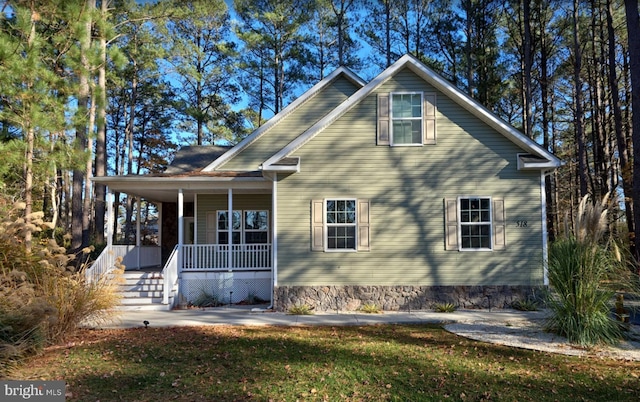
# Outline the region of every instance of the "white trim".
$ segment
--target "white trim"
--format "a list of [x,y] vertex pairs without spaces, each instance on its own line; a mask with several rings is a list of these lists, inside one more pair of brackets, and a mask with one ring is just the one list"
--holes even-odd
[[542,239],[543,280],[543,285],[548,286],[549,285],[548,268],[548,249],[547,216],[546,212],[547,208],[546,191],[546,184],[545,179],[546,175],[544,171],[541,171],[541,197]]
[[563,164],[558,158],[505,122],[429,68],[412,56],[407,54],[368,83],[340,105],[263,163],[265,167],[281,159],[290,155],[308,142],[316,135],[359,103],[404,67],[408,67],[415,73],[449,97],[455,102],[486,123],[509,140],[529,152],[540,156],[548,160],[551,168],[559,167]]
[[300,106],[312,98],[342,75],[357,86],[361,88],[365,85],[364,81],[354,73],[345,67],[340,67],[323,79],[286,107],[276,115],[235,146],[208,165],[201,171],[208,172],[213,171],[221,166],[254,142]]
[[[491,196],[457,196],[457,215],[458,247],[458,251],[464,252],[493,251],[494,245],[494,238],[493,231],[494,233],[493,200]],[[476,199],[480,200],[485,199],[489,199],[489,215],[490,219],[489,226],[489,232],[490,248],[463,248],[463,239],[461,227],[464,225],[461,219],[461,199]],[[475,225],[486,225],[486,222],[479,222]],[[473,226],[473,223],[469,224],[465,224],[464,226]]]

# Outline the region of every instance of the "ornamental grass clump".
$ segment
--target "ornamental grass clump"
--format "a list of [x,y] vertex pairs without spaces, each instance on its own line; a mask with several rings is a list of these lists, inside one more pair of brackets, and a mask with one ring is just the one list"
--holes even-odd
[[566,228],[564,237],[556,241],[550,248],[548,268],[549,279],[552,289],[547,304],[552,314],[546,324],[547,330],[567,338],[570,342],[584,346],[590,346],[601,343],[606,344],[615,344],[621,339],[622,334],[620,326],[610,312],[616,285],[620,278],[628,276],[629,271],[621,261],[619,250],[611,239],[605,237],[607,226],[607,197],[597,202],[590,202],[589,197],[584,197],[580,205],[571,230]]
[[28,222],[20,216],[24,205],[19,203],[9,207],[5,200],[0,200],[0,291],[0,378],[4,376],[11,364],[28,355],[36,353],[43,347],[60,340],[76,328],[83,320],[91,319],[95,322],[108,318],[114,313],[109,309],[117,304],[119,300],[113,277],[117,277],[122,267],[118,266],[111,277],[87,283],[84,274],[86,263],[77,268],[74,255],[69,254],[53,240],[34,236],[32,244],[27,246],[24,235],[27,230],[38,235],[42,227],[51,227],[42,221],[42,212],[32,214]]

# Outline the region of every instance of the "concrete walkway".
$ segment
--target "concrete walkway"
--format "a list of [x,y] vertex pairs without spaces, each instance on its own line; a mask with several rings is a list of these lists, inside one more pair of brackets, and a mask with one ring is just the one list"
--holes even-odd
[[429,310],[424,310],[396,312],[385,312],[381,314],[370,314],[359,312],[340,312],[336,313],[326,312],[309,315],[290,315],[285,313],[273,312],[262,308],[229,306],[212,308],[164,311],[133,310],[129,311],[119,311],[117,317],[109,322],[85,326],[97,328],[129,328],[144,327],[144,321],[148,321],[150,327],[190,326],[211,325],[270,325],[281,326],[304,325],[327,325],[331,326],[354,325],[390,324],[399,323],[451,323],[527,321],[544,319],[546,314],[540,311],[528,312],[507,309],[481,310],[458,310],[452,313],[439,313]]

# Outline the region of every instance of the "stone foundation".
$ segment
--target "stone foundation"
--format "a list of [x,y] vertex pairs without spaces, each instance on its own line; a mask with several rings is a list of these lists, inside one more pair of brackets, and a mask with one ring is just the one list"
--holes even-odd
[[538,299],[544,294],[546,288],[530,286],[280,286],[275,288],[273,304],[276,311],[287,312],[291,307],[305,304],[320,312],[327,311],[355,311],[367,304],[375,305],[383,310],[391,311],[427,310],[440,303],[452,303],[459,308],[474,309],[503,308],[511,307],[512,303],[517,300]]

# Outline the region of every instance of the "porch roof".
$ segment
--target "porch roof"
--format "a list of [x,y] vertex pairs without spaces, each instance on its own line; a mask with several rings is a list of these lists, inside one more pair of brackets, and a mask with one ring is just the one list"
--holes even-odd
[[110,191],[126,193],[144,198],[149,201],[162,202],[173,202],[177,200],[178,190],[182,189],[185,201],[193,201],[194,193],[207,194],[226,193],[228,189],[233,189],[234,193],[270,193],[272,186],[270,181],[264,177],[261,171],[242,172],[234,171],[216,171],[214,172],[192,172],[176,174],[160,173],[141,175],[106,176],[91,178],[94,182],[106,185]]

